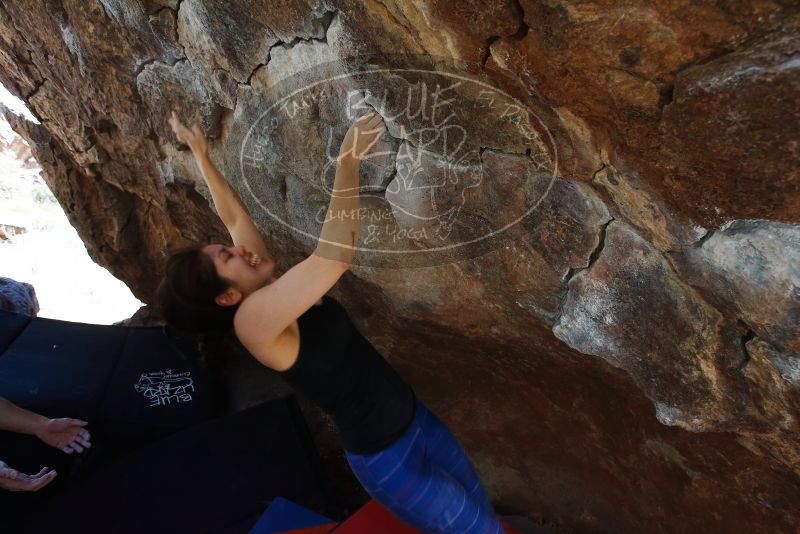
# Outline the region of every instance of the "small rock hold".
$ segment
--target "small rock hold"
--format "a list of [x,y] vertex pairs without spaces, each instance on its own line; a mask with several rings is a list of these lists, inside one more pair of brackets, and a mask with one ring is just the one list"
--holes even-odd
[[625,48],[619,53],[618,58],[620,62],[627,67],[634,67],[640,64],[640,50],[636,48]]

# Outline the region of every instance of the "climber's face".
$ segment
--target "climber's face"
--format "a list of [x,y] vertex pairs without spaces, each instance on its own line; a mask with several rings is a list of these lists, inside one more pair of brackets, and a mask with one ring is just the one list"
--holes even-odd
[[202,251],[211,258],[220,277],[230,282],[233,287],[216,298],[219,305],[234,305],[253,292],[273,281],[274,263],[270,258],[263,258],[247,250],[246,246],[227,247],[220,244],[212,244],[204,246]]

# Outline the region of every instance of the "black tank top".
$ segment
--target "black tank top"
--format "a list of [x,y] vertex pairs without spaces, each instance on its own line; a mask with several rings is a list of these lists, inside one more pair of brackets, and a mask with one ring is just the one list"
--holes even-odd
[[324,295],[321,304],[312,306],[298,318],[300,347],[297,359],[290,368],[280,373],[291,387],[330,415],[336,425],[345,450],[355,454],[372,454],[384,449],[402,436],[414,418],[416,405],[414,392],[356,328],[342,305],[332,297]]

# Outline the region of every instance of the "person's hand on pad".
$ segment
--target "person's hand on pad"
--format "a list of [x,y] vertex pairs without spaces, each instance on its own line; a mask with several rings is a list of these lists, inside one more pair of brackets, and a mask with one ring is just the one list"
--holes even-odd
[[37,491],[52,481],[57,474],[55,470],[50,470],[46,467],[42,469],[38,474],[32,475],[21,473],[16,470],[9,467],[2,461],[0,461],[0,488],[10,491]]
[[41,441],[68,454],[75,452],[80,453],[91,446],[90,439],[90,433],[84,428],[88,422],[70,418],[59,418],[57,419],[47,419],[42,422],[36,434]]

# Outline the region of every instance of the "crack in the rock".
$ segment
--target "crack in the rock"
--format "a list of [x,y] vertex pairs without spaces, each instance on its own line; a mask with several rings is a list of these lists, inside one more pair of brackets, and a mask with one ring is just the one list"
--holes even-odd
[[[271,59],[270,54],[271,56],[271,46],[268,55],[266,63],[261,63],[257,64],[248,76],[244,82],[237,82],[237,84],[250,86],[253,76],[262,68],[266,67]],[[224,68],[219,70],[225,70]],[[235,103],[234,106],[235,109]]]
[[24,100],[29,110],[30,108],[29,101],[41,88],[49,79],[45,78],[34,87],[28,94],[23,96],[22,100]]
[[663,115],[663,108],[672,103],[674,98],[674,83],[667,83],[662,85],[659,91],[659,100],[657,104],[659,110]]
[[514,11],[516,16],[518,16],[520,21],[520,25],[517,31],[507,38],[514,40],[520,40],[524,38],[528,33],[530,28],[524,20],[525,14],[524,10],[519,0],[512,0],[511,6]]
[[595,179],[597,175],[605,169],[606,169],[607,165],[604,161],[601,165],[601,167],[594,171],[593,172],[591,176],[590,182],[594,182]]
[[594,251],[589,255],[588,265],[584,268],[588,270],[592,268],[604,249],[606,240],[606,234],[608,226],[616,219],[614,217],[610,217],[601,228],[599,232],[598,244]]
[[738,372],[742,371],[752,359],[746,346],[748,342],[756,337],[756,334],[752,328],[746,323],[740,319],[737,319],[737,324],[740,328],[744,328],[745,332],[740,337],[741,346],[743,358],[741,362],[738,363],[734,370]]
[[491,45],[502,37],[495,35],[488,37],[485,47],[485,49],[482,54],[480,62],[481,66],[485,68],[486,64],[488,60],[491,55]]
[[[417,147],[413,142],[408,139],[395,137],[391,135],[387,128],[385,135],[398,143],[397,151],[394,154],[394,168],[390,175],[382,179],[382,182],[387,185],[374,186],[373,192],[384,192],[388,186],[397,174],[397,168],[396,163],[397,153],[400,149],[400,145],[403,141],[407,143],[416,150],[432,155],[436,159],[440,159],[440,154]],[[478,146],[479,156],[479,162],[482,167],[483,163],[483,155],[487,149],[496,153],[510,156],[521,157],[530,156],[530,149],[527,149],[525,153],[521,153],[509,152],[497,147]]]
[[581,267],[569,267],[567,271],[561,278],[560,282],[567,285],[572,278],[576,275],[578,271],[585,269]]
[[704,245],[706,241],[716,233],[716,230],[708,229],[702,237],[690,245],[691,248],[700,249]]
[[573,277],[582,271],[591,269],[601,254],[605,246],[607,228],[615,219],[614,217],[610,217],[600,228],[598,232],[598,244],[589,255],[586,266],[570,267],[565,275],[563,276],[561,281],[567,286]]
[[31,50],[26,50],[26,51],[28,55],[28,59],[27,60],[21,59],[18,58],[20,62],[20,64],[28,66],[33,66],[38,68],[33,59]]
[[286,175],[282,173],[282,178],[279,184],[279,191],[284,205],[287,201],[288,197],[287,189],[288,187]]
[[287,50],[292,48],[301,42],[316,42],[328,44],[328,32],[335,18],[342,13],[337,9],[333,10],[326,10],[321,16],[319,20],[321,20],[324,28],[323,37],[319,38],[313,37],[304,38],[299,36],[292,39],[288,43],[280,40],[270,46],[268,50],[265,62],[257,64],[253,69],[244,82],[237,81],[237,84],[250,86],[253,76],[261,69],[267,67],[271,60],[272,49],[280,46]]
[[74,152],[74,155],[78,156],[79,155],[83,155],[90,151],[91,150],[96,146],[97,146],[97,141],[95,140],[90,140],[90,144],[86,148],[78,150],[77,148]]
[[396,159],[395,160],[392,172],[386,177],[381,181],[383,182],[380,186],[376,186],[375,192],[380,192],[384,193],[384,200],[385,198],[385,193],[387,189],[389,184],[394,180],[397,174],[397,170]]
[[151,59],[147,59],[143,62],[134,68],[134,78],[138,78],[138,77],[144,70],[147,66],[154,63],[158,61],[156,58],[149,58]]
[[[165,10],[170,10],[175,14],[173,31],[175,35],[175,43],[181,48],[182,56],[175,58],[173,62],[163,61],[159,58],[151,58],[146,60],[134,68],[134,78],[138,77],[148,65],[155,63],[159,63],[173,68],[179,62],[188,60],[185,48],[181,42],[180,42],[178,30],[178,22],[180,10],[183,0],[179,0],[175,10],[166,5],[148,16],[155,16]],[[102,2],[99,3],[102,7]],[[145,11],[142,7],[143,13]]]
[[555,312],[553,314],[553,326],[559,322],[562,315],[564,306],[569,293],[569,284],[573,278],[583,271],[590,270],[594,265],[604,249],[606,242],[607,227],[616,219],[611,216],[601,227],[598,233],[598,243],[594,250],[590,253],[586,267],[570,267],[562,278],[561,282],[563,286]]

